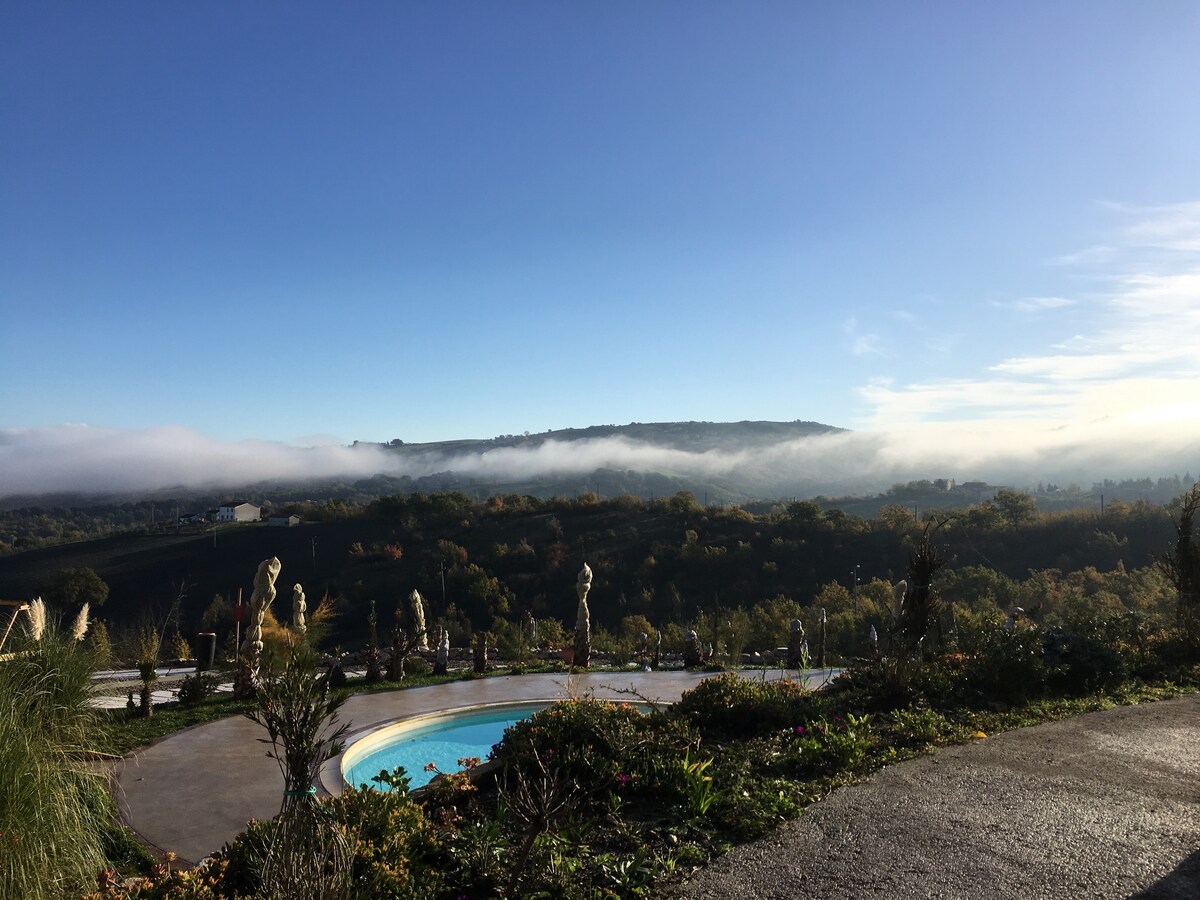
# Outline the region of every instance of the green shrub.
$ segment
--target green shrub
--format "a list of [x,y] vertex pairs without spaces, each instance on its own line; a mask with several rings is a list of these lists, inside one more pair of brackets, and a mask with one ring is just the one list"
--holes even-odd
[[929,708],[895,709],[889,715],[891,722],[890,732],[892,743],[898,747],[922,748],[941,743],[957,730],[941,713]]
[[733,673],[725,673],[706,679],[683,695],[672,711],[707,738],[743,738],[770,733],[818,715],[826,701],[819,695],[806,689],[801,683],[788,680],[765,681],[743,678]]
[[1000,702],[1009,704],[1022,703],[1043,693],[1049,676],[1041,635],[1036,629],[1019,627],[1011,631],[997,624],[987,624],[975,636],[963,666],[964,683],[976,703]]
[[831,720],[821,718],[796,725],[788,731],[783,747],[786,770],[797,777],[808,778],[857,772],[862,768],[878,738],[869,716],[860,716],[835,714]]
[[405,670],[406,676],[413,677],[417,677],[427,675],[432,671],[432,666],[425,658],[415,655],[411,655],[405,661]]
[[1080,695],[1113,688],[1125,680],[1127,674],[1123,658],[1117,650],[1091,635],[1072,632],[1056,627],[1046,631],[1043,636],[1043,652],[1048,671],[1048,686],[1055,690],[1074,695]]
[[574,780],[585,794],[611,789],[621,775],[640,788],[662,783],[666,773],[694,739],[684,724],[660,712],[642,713],[630,705],[590,699],[575,699],[557,703],[510,727],[495,749],[495,757],[508,769],[529,772],[539,770],[537,759],[563,777]]
[[438,836],[426,819],[421,807],[411,801],[393,782],[393,791],[383,792],[370,788],[351,788],[329,803],[329,809],[351,845],[353,854],[351,889],[354,897],[423,898],[437,896],[444,886],[439,867],[441,847]]
[[178,689],[178,701],[185,706],[191,706],[196,705],[211,696],[216,692],[219,682],[217,678],[205,673],[198,673],[185,678]]

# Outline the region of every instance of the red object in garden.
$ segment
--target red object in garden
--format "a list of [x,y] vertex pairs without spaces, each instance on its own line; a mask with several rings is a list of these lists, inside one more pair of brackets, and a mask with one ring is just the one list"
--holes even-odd
[[243,604],[238,604],[233,607],[232,614],[233,621],[238,624],[243,623],[246,619],[246,606]]

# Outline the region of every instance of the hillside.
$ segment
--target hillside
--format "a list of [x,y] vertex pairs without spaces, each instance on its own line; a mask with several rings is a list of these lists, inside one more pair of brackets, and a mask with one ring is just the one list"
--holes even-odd
[[[809,607],[829,583],[892,582],[902,576],[919,524],[898,507],[879,520],[858,519],[802,501],[756,515],[739,508],[704,508],[686,493],[648,503],[629,498],[603,502],[591,494],[551,501],[510,495],[480,504],[461,494],[389,496],[362,508],[331,507],[329,520],[285,529],[260,524],[223,526],[214,532],[129,534],[0,556],[0,598],[20,600],[43,590],[58,569],[85,566],[95,569],[111,588],[109,600],[98,613],[112,623],[134,624],[147,613],[161,617],[183,589],[184,633],[193,633],[215,594],[235,602],[239,588],[248,595],[257,562],[274,554],[283,562],[276,613],[286,618],[291,585],[300,581],[313,602],[326,593],[342,599],[343,617],[333,638],[351,644],[363,640],[369,602],[378,602],[381,629],[413,587],[430,599],[431,613],[452,623],[458,637],[474,629],[493,627],[496,616],[514,621],[526,611],[568,622],[574,617],[574,576],[585,559],[594,569],[593,623],[614,630],[627,616],[645,616],[650,623],[694,621],[718,608],[749,610],[777,596]],[[1092,567],[1102,572],[1150,568],[1172,538],[1171,517],[1161,508],[1143,504],[1114,510],[1038,516],[1013,525],[986,505],[942,530],[937,539],[947,559],[946,579],[984,566],[997,583],[1032,579],[1050,604],[1079,591],[1121,592],[1137,586],[1116,574],[1120,587],[1088,575],[1068,586],[1066,574]]]

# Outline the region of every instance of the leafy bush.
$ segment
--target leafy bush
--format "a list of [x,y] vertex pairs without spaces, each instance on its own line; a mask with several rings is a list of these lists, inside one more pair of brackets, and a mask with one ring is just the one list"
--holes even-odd
[[370,788],[348,789],[338,798],[329,802],[329,810],[350,843],[353,855],[351,889],[353,897],[423,898],[436,896],[443,886],[439,862],[440,840],[420,809],[393,780],[391,791],[383,792]]
[[216,692],[219,682],[217,678],[205,673],[199,673],[186,677],[180,684],[177,695],[180,703],[185,706],[191,706],[196,705],[211,696]]
[[416,677],[427,675],[432,671],[432,666],[427,660],[420,656],[412,655],[405,660],[405,672],[407,676]]
[[869,716],[860,716],[835,714],[831,720],[819,719],[796,725],[788,732],[783,748],[786,767],[790,773],[803,778],[810,778],[826,775],[857,772],[865,762],[871,749],[878,741]]
[[888,715],[891,721],[890,736],[893,744],[901,747],[922,748],[941,743],[957,729],[941,713],[926,707],[915,708],[894,710]]
[[563,777],[574,780],[582,791],[588,794],[611,789],[622,775],[638,787],[663,783],[665,772],[694,740],[685,725],[663,713],[641,713],[633,706],[592,699],[577,699],[557,703],[510,727],[494,751],[495,758],[508,768],[521,772],[540,771],[541,766],[551,767]]
[[1110,689],[1121,683],[1126,677],[1125,663],[1119,652],[1091,635],[1072,632],[1056,627],[1046,631],[1043,636],[1043,649],[1045,662],[1049,670],[1048,683],[1051,688],[1070,694],[1077,695]]
[[825,702],[821,696],[806,689],[801,683],[788,680],[760,681],[744,678],[732,673],[725,673],[705,680],[685,693],[671,714],[681,717],[707,738],[743,738],[770,733],[817,715]]
[[1050,672],[1045,661],[1041,634],[1035,629],[1018,627],[1010,632],[998,624],[987,624],[974,637],[972,652],[966,655],[963,667],[964,682],[975,702],[1021,703],[1043,694]]

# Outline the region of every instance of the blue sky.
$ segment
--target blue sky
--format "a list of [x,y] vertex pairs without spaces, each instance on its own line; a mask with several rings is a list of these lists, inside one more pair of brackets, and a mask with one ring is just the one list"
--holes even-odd
[[219,441],[436,440],[626,421],[808,419],[859,429],[946,427],[1051,428],[1103,420],[1189,430],[1200,415],[1200,115],[1200,7],[1191,2],[929,3],[36,3],[0,4],[0,425],[12,435],[76,424],[116,430],[183,426]]

